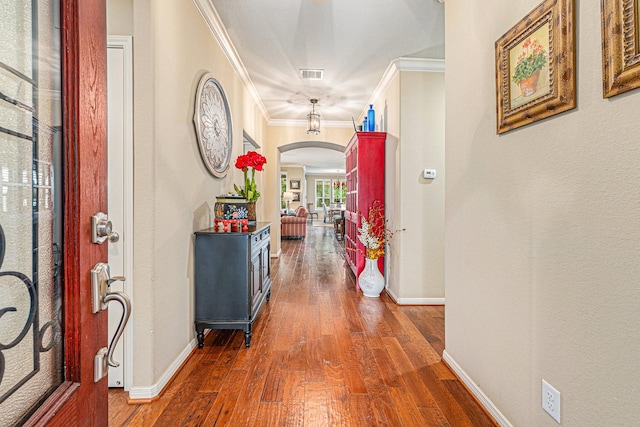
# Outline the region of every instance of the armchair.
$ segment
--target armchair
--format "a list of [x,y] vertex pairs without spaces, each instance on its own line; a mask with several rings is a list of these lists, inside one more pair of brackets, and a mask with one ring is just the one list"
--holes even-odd
[[305,238],[306,236],[307,221],[309,213],[305,207],[301,206],[296,209],[296,216],[285,216],[281,217],[281,237],[288,237]]

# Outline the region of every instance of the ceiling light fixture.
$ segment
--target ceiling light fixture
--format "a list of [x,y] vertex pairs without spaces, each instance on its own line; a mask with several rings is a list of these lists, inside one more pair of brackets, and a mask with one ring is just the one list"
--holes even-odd
[[316,134],[316,135],[320,133],[320,115],[315,112],[315,104],[319,101],[314,98],[310,100],[312,107],[312,111],[307,115],[308,121],[308,127],[307,134],[312,133]]

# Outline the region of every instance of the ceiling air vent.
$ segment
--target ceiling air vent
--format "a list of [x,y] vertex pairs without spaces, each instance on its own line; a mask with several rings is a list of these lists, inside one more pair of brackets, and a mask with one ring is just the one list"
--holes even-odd
[[302,79],[317,80],[322,80],[323,78],[323,74],[324,70],[322,69],[299,69],[299,73]]

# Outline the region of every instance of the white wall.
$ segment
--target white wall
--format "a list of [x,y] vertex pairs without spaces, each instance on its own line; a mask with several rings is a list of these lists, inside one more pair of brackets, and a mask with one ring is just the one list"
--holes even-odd
[[[386,211],[390,230],[406,230],[395,234],[388,246],[385,261],[387,288],[395,299],[402,304],[444,303],[444,197],[445,181],[444,140],[444,73],[431,71],[405,71],[399,70],[374,106],[376,113],[376,122],[380,124],[386,107],[387,139],[385,145],[385,191]],[[425,168],[436,169],[438,174],[436,180],[425,180],[421,175]]]
[[639,90],[607,100],[602,98],[600,2],[576,2],[577,78],[578,108],[500,136],[496,135],[495,63],[494,42],[538,4],[540,0],[489,0],[482,2],[446,0],[446,268],[446,351],[515,426],[557,426],[541,408],[541,379],[545,379],[561,392],[562,426],[636,426],[640,415],[640,373],[638,369],[640,308],[640,263],[640,199]]
[[[242,153],[242,131],[246,131],[259,143],[263,143],[265,122],[209,30],[193,2],[176,0],[161,1],[137,0],[127,6],[123,0],[109,0],[109,33],[132,31],[134,43],[134,199],[134,255],[135,311],[134,388],[150,387],[157,383],[194,339],[193,276],[193,232],[211,225],[211,210],[216,196],[233,190],[233,183],[242,183],[242,173],[233,167],[236,156]],[[226,178],[213,178],[204,167],[197,145],[193,122],[195,93],[199,79],[205,72],[212,72],[225,91],[230,105],[233,124],[233,152],[231,166]],[[121,23],[131,19],[131,29]],[[263,177],[257,176],[259,186]]]
[[[304,169],[300,166],[296,167],[291,166],[287,167],[281,167],[281,172],[287,172],[287,191],[300,193],[300,201],[291,201],[289,205],[291,210],[295,210],[298,207],[302,205],[304,206],[303,190],[305,178]],[[299,180],[300,184],[300,188],[296,189],[291,189],[291,180]]]

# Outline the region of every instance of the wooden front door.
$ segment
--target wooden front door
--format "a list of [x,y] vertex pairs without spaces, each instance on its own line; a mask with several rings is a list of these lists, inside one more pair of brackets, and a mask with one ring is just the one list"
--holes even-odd
[[91,271],[96,263],[107,261],[107,246],[91,243],[91,215],[107,209],[106,110],[106,23],[105,0],[0,0],[2,11],[0,62],[0,425],[108,425],[108,391],[106,378],[94,382],[94,357],[99,350],[107,345],[107,311],[92,314]]

